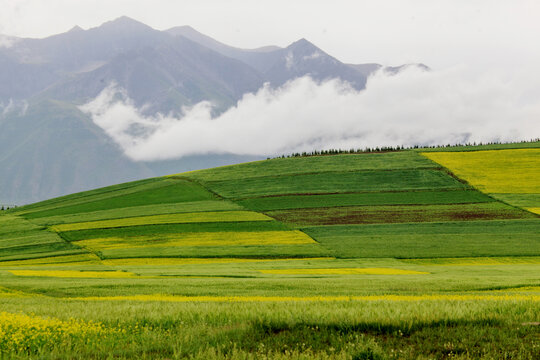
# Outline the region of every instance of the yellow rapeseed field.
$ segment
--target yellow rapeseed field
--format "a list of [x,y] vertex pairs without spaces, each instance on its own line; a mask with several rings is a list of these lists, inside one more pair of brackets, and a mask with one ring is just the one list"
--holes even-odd
[[531,208],[527,208],[525,209],[536,214],[540,214],[540,207],[533,207]]
[[271,221],[272,219],[266,215],[250,211],[219,211],[215,212],[207,212],[187,213],[173,214],[157,215],[133,217],[119,219],[96,221],[54,225],[50,227],[52,231],[61,232],[79,230],[122,227],[144,225],[183,223],[219,222],[258,221]]
[[319,269],[311,268],[304,268],[302,269],[280,269],[258,270],[262,273],[271,274],[300,275],[407,275],[428,274],[430,273],[426,272],[389,268],[323,268]]
[[456,175],[482,191],[489,193],[524,194],[529,193],[540,193],[540,149],[516,149],[461,152],[430,152],[421,154],[449,169]]
[[67,321],[51,318],[45,318],[31,315],[3,312],[0,312],[0,352],[28,352],[34,351],[40,348],[45,344],[58,347],[69,346],[74,337],[88,342],[93,336],[97,341],[102,336],[118,332],[117,329],[106,328],[103,324],[95,322],[86,322],[79,320],[71,319]]
[[64,298],[64,300],[99,301],[151,301],[174,302],[323,302],[346,301],[454,301],[540,301],[540,295],[509,294],[493,295],[488,294],[470,295],[450,295],[446,294],[432,295],[379,295],[357,296],[307,296],[303,297],[287,296],[188,296],[157,294],[151,294],[147,295],[115,296],[93,297],[82,297]]
[[256,245],[313,244],[316,242],[304,233],[296,230],[294,231],[269,231],[247,232],[204,232],[192,233],[170,234],[155,236],[141,236],[122,238],[115,237],[84,240],[74,242],[76,245],[93,250],[136,248],[151,247],[204,246],[233,246]]
[[17,276],[25,276],[48,277],[71,278],[129,278],[138,277],[134,273],[122,271],[87,271],[65,270],[10,270],[9,272]]
[[327,257],[322,258],[295,258],[273,259],[257,259],[235,258],[136,258],[114,259],[108,259],[102,260],[102,264],[109,266],[130,266],[149,265],[153,266],[166,265],[186,265],[209,264],[249,263],[268,262],[299,261],[326,260],[333,260],[336,258]]

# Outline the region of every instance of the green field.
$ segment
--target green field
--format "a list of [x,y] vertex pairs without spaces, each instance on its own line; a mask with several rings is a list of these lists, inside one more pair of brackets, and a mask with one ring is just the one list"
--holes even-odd
[[269,160],[222,167],[214,169],[194,171],[177,175],[201,181],[237,180],[249,178],[254,178],[279,175],[292,175],[325,172],[359,171],[368,170],[386,170],[415,169],[441,167],[415,152],[395,152],[382,154],[362,154],[358,155],[350,154],[330,156],[319,156],[295,158],[273,159]]
[[279,196],[252,198],[237,201],[237,203],[251,210],[260,211],[315,208],[372,205],[419,205],[442,204],[457,204],[478,203],[494,201],[493,199],[477,191],[471,190],[439,191],[427,190],[422,191],[379,192],[363,193],[332,194]]
[[332,251],[332,255],[343,257],[351,256],[356,257],[436,258],[476,256],[538,256],[540,252],[538,230],[540,219],[533,220],[505,221],[483,221],[432,223],[407,223],[403,224],[324,226],[308,228],[304,228],[305,232],[313,237],[325,247]]
[[[0,358],[73,359],[464,359],[539,359],[540,351],[540,216],[532,210],[540,208],[539,161],[534,162],[536,143],[514,145],[410,150],[393,152],[281,158],[191,172],[111,186],[0,212]],[[518,162],[525,181],[514,173],[506,179],[504,172]],[[456,175],[474,170],[474,177]],[[484,155],[490,161],[475,165]],[[471,158],[469,166],[459,158]],[[497,185],[496,192],[483,190]]]
[[466,186],[440,170],[429,169],[423,170],[411,169],[409,170],[369,170],[354,172],[337,172],[276,176],[205,182],[206,185],[225,198],[240,198],[294,194],[354,193],[361,192],[397,191],[414,190],[441,189],[449,190],[466,188]]

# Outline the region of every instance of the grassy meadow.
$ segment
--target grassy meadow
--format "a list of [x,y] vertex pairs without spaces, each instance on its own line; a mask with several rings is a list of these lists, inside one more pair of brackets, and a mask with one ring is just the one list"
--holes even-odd
[[526,145],[406,150],[393,152],[280,158],[143,180],[80,193],[0,212],[0,358],[73,359],[518,359],[540,359],[540,214],[540,155],[537,142]]

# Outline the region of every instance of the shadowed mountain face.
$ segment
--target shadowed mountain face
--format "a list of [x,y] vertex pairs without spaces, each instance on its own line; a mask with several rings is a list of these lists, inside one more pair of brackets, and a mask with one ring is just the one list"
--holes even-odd
[[239,49],[221,43],[186,26],[159,31],[125,16],[88,30],[76,27],[65,33],[42,39],[30,39],[0,38],[0,158],[0,204],[22,204],[64,194],[150,176],[253,160],[254,156],[208,155],[150,163],[134,162],[127,158],[115,143],[77,107],[93,99],[106,87],[112,83],[118,84],[144,114],[169,113],[179,114],[183,107],[207,100],[214,104],[216,113],[222,112],[234,104],[246,93],[255,91],[267,83],[277,87],[294,78],[308,75],[317,80],[339,78],[350,83],[357,89],[364,88],[367,76],[381,66],[376,64],[358,65],[347,65],[332,57],[305,39],[300,40],[285,48],[271,46],[255,49]]
[[359,90],[365,87],[367,76],[352,67],[342,63],[336,59],[327,54],[305,39],[302,39],[279,51],[281,55],[277,60],[265,73],[265,77],[272,85],[279,86],[292,79],[306,75],[310,75],[313,79],[322,81],[334,78],[339,78],[350,83],[354,87]]

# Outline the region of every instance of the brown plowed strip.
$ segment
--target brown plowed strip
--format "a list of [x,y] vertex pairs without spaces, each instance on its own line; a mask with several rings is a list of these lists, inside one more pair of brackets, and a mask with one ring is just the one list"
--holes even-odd
[[512,219],[529,218],[534,216],[519,209],[514,208],[501,203],[479,203],[474,204],[430,205],[386,206],[359,206],[301,209],[270,211],[265,213],[280,221],[301,226],[316,225],[359,224],[392,223],[421,222],[456,221],[479,220]]

